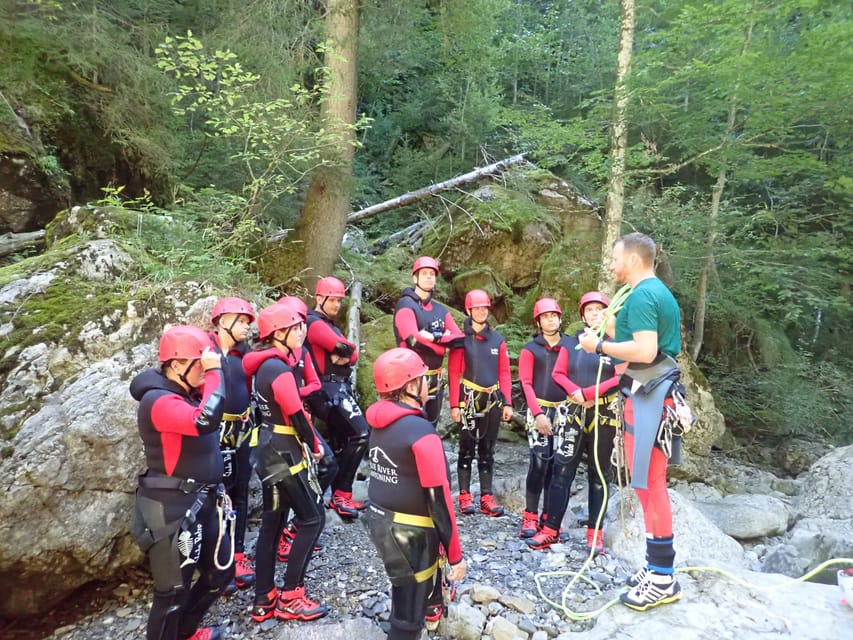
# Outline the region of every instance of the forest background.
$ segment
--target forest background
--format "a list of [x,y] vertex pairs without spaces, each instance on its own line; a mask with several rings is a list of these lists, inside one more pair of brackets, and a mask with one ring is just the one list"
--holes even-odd
[[[609,180],[619,40],[630,0],[195,0],[0,1],[0,154],[27,154],[69,204],[91,202],[145,212],[138,239],[160,258],[145,266],[147,279],[193,278],[279,293],[293,286],[281,274],[300,274],[299,256],[286,255],[294,237],[330,238],[336,257],[358,262],[340,243],[345,214],[517,153],[573,184],[603,211]],[[851,70],[853,66],[853,9],[848,2],[813,0],[650,0],[636,7],[631,69],[624,82],[628,104],[623,231],[639,229],[660,241],[683,312],[688,348],[709,380],[728,426],[743,445],[793,436],[852,442],[853,369],[851,297]],[[450,194],[346,227],[370,240],[385,237],[420,219],[441,220],[458,194]],[[185,234],[158,231],[158,213],[185,221]],[[520,341],[530,326],[497,327]],[[373,269],[361,275],[370,294]]]

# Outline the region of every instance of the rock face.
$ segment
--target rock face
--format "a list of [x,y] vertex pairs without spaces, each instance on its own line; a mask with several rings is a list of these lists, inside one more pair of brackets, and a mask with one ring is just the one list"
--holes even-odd
[[136,474],[142,470],[143,458],[135,422],[136,404],[126,390],[132,375],[156,362],[155,342],[165,323],[185,320],[179,310],[191,310],[185,300],[199,298],[199,287],[193,286],[127,291],[115,284],[132,264],[130,256],[113,240],[100,239],[53,251],[4,268],[0,282],[0,473],[5,480],[0,496],[0,535],[4,541],[0,553],[0,615],[25,615],[45,611],[85,582],[108,578],[121,568],[141,562],[141,555],[127,532]]
[[781,546],[770,551],[764,559],[765,569],[782,573],[791,576],[797,576],[831,558],[853,557],[853,509],[853,445],[833,450],[819,460],[802,478],[802,488],[793,505],[796,523],[784,538]]

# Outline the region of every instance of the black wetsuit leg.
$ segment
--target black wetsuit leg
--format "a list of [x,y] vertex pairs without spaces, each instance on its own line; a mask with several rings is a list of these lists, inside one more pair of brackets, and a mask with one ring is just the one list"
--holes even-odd
[[491,494],[493,490],[494,460],[494,453],[497,440],[501,414],[501,407],[495,406],[490,409],[486,415],[479,419],[478,427],[480,439],[477,445],[477,457],[481,494]]
[[236,468],[234,485],[227,491],[232,501],[233,507],[236,513],[234,527],[234,553],[241,553],[245,551],[245,537],[248,515],[248,502],[249,486],[252,470],[250,459],[251,450],[249,437],[247,436],[236,452],[235,458]]

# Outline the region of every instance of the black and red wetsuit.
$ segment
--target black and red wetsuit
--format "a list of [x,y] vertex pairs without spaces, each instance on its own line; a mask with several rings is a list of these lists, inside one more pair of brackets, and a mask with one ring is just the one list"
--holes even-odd
[[457,466],[460,491],[470,491],[471,469],[475,453],[477,457],[481,494],[492,494],[494,452],[503,407],[511,404],[511,372],[506,343],[502,335],[492,330],[488,323],[479,333],[473,330],[471,318],[466,318],[463,331],[464,337],[461,347],[452,348],[448,360],[449,390],[449,406],[461,408],[463,416]]
[[[417,294],[414,288],[409,287],[404,289],[394,311],[393,327],[397,346],[411,349],[420,355],[429,370],[427,376],[430,397],[425,407],[427,419],[435,425],[439,418],[443,393],[441,369],[445,353],[450,346],[462,339],[463,335],[446,307],[432,300],[431,296],[423,301]],[[436,337],[435,341],[427,340],[418,333],[424,328]]]
[[236,515],[233,540],[235,553],[244,553],[248,506],[248,491],[252,468],[250,458],[253,423],[251,414],[249,386],[242,365],[242,358],[249,351],[244,343],[238,343],[226,353],[222,350],[218,335],[212,331],[209,335],[213,349],[222,356],[221,360],[225,389],[224,412],[220,427],[220,448],[222,452],[224,469],[223,481],[232,502]]
[[[262,422],[256,454],[256,466],[263,484],[263,515],[256,548],[256,594],[267,594],[273,589],[277,545],[288,516],[289,508],[293,510],[300,523],[290,551],[284,582],[284,591],[291,591],[303,585],[305,573],[316,541],[322,531],[325,520],[321,497],[310,476],[310,452],[319,452],[322,447],[303,405],[295,369],[305,372],[302,350],[286,355],[274,347],[246,354],[243,359],[244,372],[253,379],[254,396]],[[303,449],[303,443],[307,446],[308,452]]]
[[[311,354],[304,346],[294,352],[293,356],[295,363],[292,369],[303,403],[308,403],[309,407],[312,403],[312,398],[316,396],[323,386],[316,369]],[[315,436],[319,439],[324,451],[324,457],[318,462],[317,475],[322,494],[324,494],[338,473],[338,463],[336,457],[326,439],[315,428]]]
[[532,513],[539,513],[539,500],[544,491],[543,507],[547,511],[553,467],[554,447],[554,437],[540,435],[535,426],[535,417],[543,413],[549,418],[553,426],[558,421],[558,406],[566,401],[566,393],[553,381],[552,373],[563,342],[566,336],[562,333],[558,342],[551,347],[542,335],[538,334],[522,348],[519,355],[518,372],[528,410],[527,419],[528,440],[531,452],[526,482],[525,510]]
[[373,542],[382,558],[392,586],[391,628],[387,637],[392,640],[414,639],[420,636],[427,604],[441,595],[441,572],[437,569],[440,547],[444,547],[449,563],[456,564],[463,560],[451,498],[448,467],[441,441],[432,425],[418,409],[389,400],[381,400],[367,408],[367,419],[371,427],[368,458],[370,462],[369,505],[363,518]]
[[[339,491],[351,494],[354,479],[367,446],[368,425],[355,398],[350,377],[352,369],[358,358],[358,347],[349,341],[327,315],[312,309],[307,316],[307,336],[306,343],[310,350],[322,385],[321,391],[311,397],[311,410],[328,426],[328,435],[339,465],[338,473],[331,483],[333,492]],[[332,355],[348,358],[347,364],[336,364],[331,360]]]
[[[180,384],[169,379],[158,369],[149,369],[137,375],[131,382],[130,393],[139,403],[137,418],[148,471],[139,476],[133,529],[138,541],[148,555],[154,582],[153,603],[147,623],[147,640],[171,640],[190,636],[196,631],[204,615],[233,577],[234,567],[231,561],[231,541],[216,506],[222,487],[223,462],[219,447],[219,429],[223,406],[224,387],[220,369],[212,369],[205,373],[202,391],[187,392]],[[194,585],[191,580],[196,571],[200,574]]]
[[[598,424],[595,423],[596,407],[585,408],[570,401],[569,414],[565,423],[560,425],[560,433],[555,427],[555,454],[549,503],[546,507],[548,516],[547,526],[558,530],[568,505],[571,486],[581,460],[586,457],[588,478],[588,526],[594,527],[601,511],[606,509],[604,484],[611,480],[613,442],[616,431],[616,408],[619,378],[610,357],[587,352],[577,348],[579,333],[565,338],[552,374],[553,379],[569,396],[579,389],[585,400],[597,400]],[[595,463],[597,458],[601,472],[601,477]]]

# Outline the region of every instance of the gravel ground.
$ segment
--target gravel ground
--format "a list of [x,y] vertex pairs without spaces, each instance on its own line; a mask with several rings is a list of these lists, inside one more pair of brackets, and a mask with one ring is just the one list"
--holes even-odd
[[[535,573],[579,567],[586,557],[585,529],[567,529],[570,540],[547,551],[531,551],[517,535],[520,522],[520,493],[527,462],[526,444],[502,442],[498,444],[496,469],[496,495],[505,499],[509,514],[496,519],[481,515],[459,517],[461,543],[469,565],[469,576],[460,586],[456,600],[479,605],[486,617],[503,616],[531,635],[538,630],[551,638],[561,633],[589,629],[589,623],[568,623],[542,600],[533,577]],[[224,625],[225,637],[235,640],[253,638],[278,640],[302,629],[315,628],[323,638],[346,637],[339,631],[355,620],[368,618],[378,628],[386,628],[389,610],[387,577],[361,523],[346,523],[327,510],[327,526],[320,539],[324,547],[310,562],[306,582],[308,595],[328,605],[331,613],[324,619],[308,623],[284,622],[272,619],[258,625],[246,615],[255,593],[251,588],[220,600],[207,616],[206,623]],[[17,620],[0,627],[0,637],[11,640],[59,638],[66,640],[128,640],[143,637],[150,602],[151,582],[145,567],[139,567],[120,577],[122,581],[88,587],[39,620]],[[623,582],[627,571],[612,558],[605,556],[596,559],[587,576],[600,587],[607,590]],[[473,599],[478,585],[487,585],[504,594],[522,598],[533,607],[510,607],[497,602],[485,603]],[[558,600],[568,577],[560,576],[544,583],[549,597]],[[257,534],[258,518],[251,518],[246,547],[251,557]],[[582,583],[574,597],[581,600],[596,600],[592,586]],[[450,442],[446,446],[452,469],[455,465],[455,446]],[[585,496],[585,490],[576,482],[577,497]],[[366,489],[360,481],[355,490],[356,497]],[[429,637],[440,638],[443,626]],[[277,574],[281,579],[284,566],[280,564]]]

